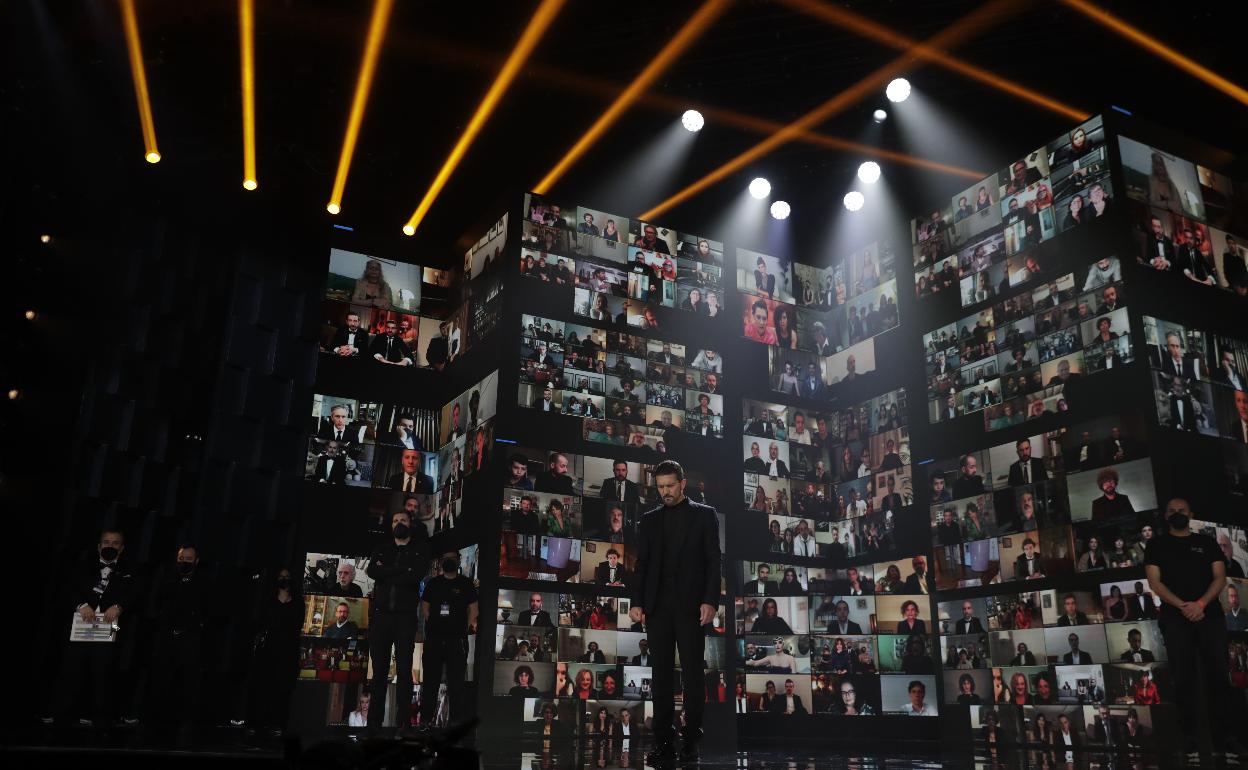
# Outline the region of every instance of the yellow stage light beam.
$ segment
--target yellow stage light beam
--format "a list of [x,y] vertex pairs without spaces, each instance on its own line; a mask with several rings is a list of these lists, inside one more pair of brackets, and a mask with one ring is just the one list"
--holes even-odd
[[892,29],[846,9],[820,0],[780,0],[793,9],[828,23],[846,28],[862,36],[903,51],[910,50],[923,59],[1067,118],[1083,122],[1091,113],[1068,105],[1054,98],[1019,85],[984,69],[921,43]]
[[413,235],[447,181],[535,47],[564,4],[566,0],[543,0],[475,112],[467,126],[418,206],[403,228],[405,235]]
[[1173,49],[1139,29],[1121,20],[1104,10],[1082,0],[1063,0],[1064,4],[1078,11],[1089,18],[1191,75],[1242,103],[1248,105],[1248,90],[1240,86]]
[[[921,60],[921,56],[912,50],[884,65],[760,142],[640,215],[640,219],[649,220],[690,198],[742,168],[811,130],[879,88],[896,76]],[[977,9],[919,45],[931,49],[952,47],[1017,12],[1023,4],[1007,0],[994,0],[981,5]]]
[[339,214],[348,175],[382,43],[384,39],[393,5],[393,0],[375,0],[366,40],[365,47],[334,183],[327,209],[332,214]]
[[685,50],[698,39],[701,35],[729,5],[729,0],[707,0],[633,81],[533,189],[537,194],[545,194],[567,171],[618,119]]
[[119,0],[120,4],[132,75],[145,149],[145,159],[150,163],[158,163],[161,158],[157,143],[155,130],[136,14],[133,0]]
[[254,51],[254,0],[239,0],[241,71],[242,106],[243,128],[243,154],[244,168],[243,187],[248,190],[255,190],[258,185],[256,166],[255,128]]

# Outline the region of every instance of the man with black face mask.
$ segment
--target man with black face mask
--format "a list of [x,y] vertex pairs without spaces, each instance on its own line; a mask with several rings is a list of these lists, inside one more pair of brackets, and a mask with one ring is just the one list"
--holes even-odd
[[441,575],[427,580],[422,598],[421,611],[426,626],[422,660],[425,680],[422,684],[421,728],[431,727],[436,717],[442,670],[445,664],[449,715],[452,722],[464,721],[465,713],[465,678],[468,648],[467,635],[476,633],[478,613],[478,594],[473,581],[459,573],[458,552],[450,551],[441,555]]
[[[1175,498],[1167,502],[1164,514],[1168,529],[1168,534],[1153,539],[1145,553],[1146,574],[1153,593],[1163,601],[1159,622],[1172,668],[1176,702],[1188,754],[1198,751],[1197,734],[1202,716],[1207,720],[1214,746],[1224,742],[1227,753],[1243,756],[1245,752],[1229,719],[1232,709],[1227,650],[1228,640],[1225,619],[1217,597],[1226,583],[1226,565],[1220,548],[1211,536],[1190,532],[1191,511],[1187,500]],[[1202,715],[1198,696],[1197,665],[1203,668],[1207,713]]]
[[[413,650],[417,631],[421,580],[427,571],[430,557],[430,548],[427,530],[422,526],[413,527],[410,515],[404,510],[393,513],[391,519],[391,539],[372,556],[366,574],[375,581],[370,607],[369,646],[374,670],[372,693],[386,693],[392,647],[396,664],[397,676],[394,724],[405,733],[409,728],[413,683],[411,678]],[[380,699],[369,711],[368,724],[370,728],[380,728],[385,716],[384,699]]]
[[194,721],[197,715],[202,659],[201,653],[205,622],[210,604],[208,581],[199,571],[199,555],[195,546],[187,544],[178,548],[174,569],[166,574],[158,585],[155,597],[155,634],[148,705],[148,718],[158,723],[170,724],[177,720],[186,726]]
[[[114,716],[116,684],[113,680],[121,629],[130,624],[121,622],[122,613],[132,607],[137,597],[137,576],[127,561],[121,558],[125,549],[124,536],[120,531],[106,530],[101,532],[97,546],[87,559],[77,566],[69,579],[63,604],[66,615],[72,609],[83,621],[115,624],[119,627],[112,642],[83,642],[67,641],[52,704],[54,714],[60,720],[70,720],[83,682],[89,681],[91,689],[91,723],[102,729],[108,729]],[[63,637],[68,639],[70,631],[66,629]]]

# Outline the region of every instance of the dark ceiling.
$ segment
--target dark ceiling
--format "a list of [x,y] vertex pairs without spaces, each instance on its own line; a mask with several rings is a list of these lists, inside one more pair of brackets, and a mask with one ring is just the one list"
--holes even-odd
[[[242,191],[236,2],[136,0],[163,163],[145,164],[118,7],[109,1],[4,0],[5,57],[2,136],[9,175],[0,213],[28,228],[54,229],[84,211],[177,197],[185,208],[211,213],[222,226],[257,197],[283,220],[274,227],[314,227],[323,223],[372,3],[311,0],[258,0],[257,29],[259,192]],[[383,50],[339,221],[394,237],[395,255],[427,262],[449,261],[464,231],[502,210],[504,196],[534,185],[607,105],[606,95],[628,83],[694,11],[698,3],[568,2],[412,240],[399,233],[538,2],[436,3],[398,1]],[[1087,20],[1060,2],[1021,2],[1016,14],[955,50],[969,62],[1090,112],[1114,104],[1236,152],[1248,133],[1246,107]],[[740,0],[654,85],[655,93],[780,121],[792,120],[895,56],[895,52],[766,0]],[[919,136],[902,137],[895,120],[877,129],[868,115],[884,98],[864,101],[821,126],[822,133],[865,140],[986,171],[1066,130],[1072,121],[932,65],[908,73],[916,90],[942,118]],[[762,138],[712,121],[668,181],[623,187],[609,183],[641,149],[669,128],[679,115],[637,105],[575,166],[554,191],[559,198],[635,215]],[[762,172],[795,208],[794,221],[826,219],[850,184],[860,156],[792,143],[659,218],[677,229],[703,229],[735,198],[751,176]],[[1144,3],[1119,1],[1101,5],[1217,71],[1245,82],[1242,28],[1228,20],[1226,3]],[[915,38],[930,37],[980,4],[958,0],[853,2],[839,4]],[[968,184],[964,179],[883,164],[890,188],[909,209]]]

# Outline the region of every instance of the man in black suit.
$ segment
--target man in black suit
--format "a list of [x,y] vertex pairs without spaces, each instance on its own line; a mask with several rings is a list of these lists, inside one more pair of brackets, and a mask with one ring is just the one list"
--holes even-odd
[[445,321],[439,324],[439,336],[431,339],[427,347],[425,357],[430,367],[442,372],[448,362],[450,353],[449,344],[449,323]]
[[1029,438],[1021,438],[1016,443],[1016,453],[1019,459],[1010,466],[1008,482],[1011,486],[1026,484],[1047,480],[1047,471],[1042,460],[1032,457],[1032,446]]
[[550,366],[554,365],[553,355],[548,350],[547,342],[539,341],[534,351],[528,355],[528,360],[535,362],[540,366]]
[[1097,446],[1093,441],[1090,431],[1084,431],[1081,435],[1079,444],[1066,453],[1064,460],[1066,471],[1087,469],[1100,463],[1100,454]]
[[785,688],[785,694],[776,699],[777,706],[775,711],[780,714],[789,715],[806,715],[807,711],[803,704],[800,695],[795,694],[795,682],[791,679],[786,679],[784,684]]
[[647,666],[651,665],[651,654],[648,645],[648,640],[644,638],[638,641],[639,649],[639,653],[631,657],[631,665],[638,666]]
[[328,420],[322,420],[316,438],[323,440],[331,440],[348,443],[358,443],[362,441],[365,426],[361,424],[352,424],[349,417],[349,407],[344,404],[335,404],[330,409]]
[[1152,595],[1144,591],[1144,584],[1140,581],[1136,581],[1134,588],[1135,594],[1130,603],[1128,616],[1130,620],[1148,620],[1157,618],[1157,608]]
[[523,626],[546,627],[552,627],[553,625],[549,612],[542,607],[543,603],[543,598],[540,593],[534,592],[530,596],[529,605],[529,609],[520,613],[518,620],[518,624]]
[[953,486],[953,498],[959,499],[984,493],[983,477],[977,473],[977,458],[971,454],[962,455],[960,466],[960,472]]
[[759,408],[757,417],[749,423],[744,432],[750,435],[766,437],[770,437],[774,436],[774,429],[765,408]]
[[979,618],[974,616],[972,603],[968,600],[963,602],[962,606],[963,616],[959,618],[955,625],[955,633],[960,634],[983,633],[984,629]]
[[334,622],[324,626],[322,637],[329,639],[356,639],[359,635],[359,629],[357,624],[349,619],[350,606],[344,601],[340,601],[335,608],[335,618]]
[[648,358],[652,361],[661,363],[667,365],[682,365],[684,361],[683,356],[676,356],[671,349],[671,344],[663,341],[661,350],[651,352]]
[[614,548],[609,548],[606,553],[606,559],[597,566],[595,573],[595,582],[601,585],[624,586],[628,584],[627,574],[620,560],[620,553]]
[[744,471],[750,473],[766,473],[768,469],[768,464],[761,458],[760,454],[761,448],[759,442],[753,440],[750,447],[751,456],[744,461]]
[[934,588],[931,574],[926,570],[926,556],[917,555],[912,558],[912,574],[905,579],[905,592],[912,594],[929,594]]
[[1034,654],[1029,651],[1025,643],[1020,642],[1017,646],[1017,655],[1011,660],[1010,665],[1022,665],[1031,666],[1036,664],[1036,660]]
[[1188,392],[1186,380],[1181,376],[1174,374],[1171,378],[1171,392],[1169,396],[1171,427],[1181,430],[1195,431],[1197,426],[1195,413],[1191,396]]
[[688,762],[697,761],[704,703],[704,637],[702,627],[714,620],[720,598],[720,572],[719,523],[714,508],[689,501],[685,495],[686,478],[682,466],[668,459],[657,466],[654,474],[663,505],[642,516],[637,562],[631,589],[629,618],[635,623],[643,622],[654,645],[653,683],[655,748],[647,759],[652,765],[674,759],[674,683],[675,651],[679,648],[682,667],[684,718],[682,759]]
[[1068,636],[1069,651],[1063,655],[1061,659],[1063,665],[1076,665],[1091,664],[1095,662],[1090,654],[1079,649],[1080,645],[1080,639],[1078,634],[1072,632]]
[[572,477],[568,475],[569,463],[567,456],[561,453],[550,453],[548,460],[548,469],[538,476],[535,486],[536,491],[568,495],[575,494],[574,482]]
[[769,444],[769,456],[768,460],[764,461],[765,466],[762,472],[773,478],[789,478],[790,473],[785,462],[779,458],[779,445],[774,441]]
[[1128,631],[1127,637],[1129,648],[1120,655],[1120,660],[1124,662],[1140,664],[1151,663],[1155,662],[1155,656],[1151,651],[1142,647],[1142,632],[1137,628],[1133,628]]
[[600,650],[597,642],[592,641],[588,643],[586,652],[578,658],[578,662],[596,664],[603,664],[607,663],[604,653]]
[[1166,271],[1170,270],[1175,261],[1175,251],[1172,239],[1165,234],[1161,219],[1153,215],[1150,219],[1150,229],[1147,235],[1143,259],[1154,269]]
[[96,549],[72,568],[58,612],[73,610],[83,622],[119,625],[112,642],[69,641],[69,629],[63,631],[64,643],[60,670],[53,693],[53,712],[58,721],[70,722],[77,716],[74,712],[82,686],[89,683],[92,724],[103,729],[109,728],[115,716],[116,694],[115,675],[117,651],[130,624],[118,622],[125,612],[136,607],[139,600],[138,576],[127,560],[121,559],[125,548],[124,536],[120,531],[106,529],[100,533]]
[[766,564],[760,564],[757,568],[757,579],[748,582],[744,587],[744,594],[751,595],[773,596],[777,594],[777,587],[776,582],[770,579],[770,565]]
[[1023,540],[1023,547],[1024,553],[1019,555],[1015,561],[1015,579],[1020,580],[1044,578],[1042,561],[1035,542],[1032,538],[1028,537]]
[[369,349],[369,353],[374,360],[386,364],[405,366],[412,365],[413,361],[410,349],[405,341],[397,334],[398,330],[397,323],[393,320],[386,320],[384,334],[373,337]]
[[1057,626],[1062,627],[1084,625],[1089,623],[1088,616],[1084,612],[1077,610],[1077,602],[1076,597],[1072,594],[1066,594],[1063,599],[1063,615],[1058,619]]
[[388,485],[389,489],[418,494],[433,494],[433,480],[421,470],[422,464],[422,452],[404,449],[401,458],[402,471],[394,474],[390,477]]
[[899,513],[903,507],[903,496],[895,490],[896,484],[895,475],[889,474],[886,478],[886,483],[887,489],[881,504],[881,510],[884,512]]
[[415,433],[415,420],[411,414],[400,414],[396,416],[394,431],[386,438],[385,443],[391,443],[409,449],[424,451],[423,443]]
[[803,396],[809,398],[817,398],[822,397],[825,387],[822,379],[819,374],[817,366],[814,362],[808,364],[806,374],[800,382],[801,391]]
[[828,621],[827,630],[828,634],[855,635],[862,634],[861,625],[849,619],[850,608],[846,600],[839,600],[835,606],[835,616]]
[[360,329],[360,317],[357,312],[351,311],[346,315],[346,325],[337,329],[331,343],[331,349],[333,353],[346,357],[359,357],[362,351],[368,348],[368,333]]
[[1228,423],[1224,425],[1223,434],[1235,441],[1248,443],[1248,391],[1240,390],[1234,390],[1233,395],[1234,412]]
[[345,482],[346,474],[346,459],[340,455],[340,447],[337,441],[327,441],[324,453],[318,457],[313,479],[321,483],[336,484],[341,484]]
[[1109,437],[1105,439],[1102,445],[1102,456],[1107,460],[1114,463],[1119,463],[1131,459],[1135,454],[1134,449],[1129,440],[1123,436],[1119,427],[1113,426]]
[[1180,336],[1177,332],[1170,331],[1166,335],[1166,351],[1160,363],[1162,372],[1168,375],[1182,377],[1188,380],[1196,380],[1200,378],[1198,359],[1186,357]]
[[600,492],[603,498],[631,504],[640,503],[640,492],[637,483],[627,479],[628,466],[626,461],[618,459],[613,462],[613,477],[602,482]]

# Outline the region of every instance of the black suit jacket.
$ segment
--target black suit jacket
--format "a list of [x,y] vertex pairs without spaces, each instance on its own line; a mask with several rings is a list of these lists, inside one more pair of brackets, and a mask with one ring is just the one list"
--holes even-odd
[[978,617],[972,617],[969,621],[965,618],[959,618],[956,624],[956,634],[981,633],[985,632]]
[[1129,603],[1129,618],[1133,620],[1152,619],[1157,618],[1157,612],[1156,607],[1151,597],[1147,596],[1144,597],[1144,608],[1140,607],[1140,596],[1132,598]]
[[[650,611],[661,592],[670,597],[678,609],[695,609],[702,603],[718,606],[720,598],[721,553],[719,543],[719,522],[714,508],[687,500],[677,507],[677,543],[664,543],[664,514],[669,512],[666,506],[660,506],[646,513],[641,520],[637,560],[630,588],[631,605]],[[670,545],[678,558],[675,568],[675,585],[660,585],[660,572],[664,549]]]
[[[774,580],[769,579],[764,582],[764,589],[763,596],[773,596],[777,595],[778,586]],[[758,595],[752,592],[757,591],[758,585],[758,578],[746,582],[745,591],[747,595]]]
[[[1196,423],[1192,400],[1189,395],[1179,396],[1171,394],[1169,398],[1170,402],[1170,409],[1172,426],[1179,429],[1191,431],[1196,430]],[[1178,405],[1180,400],[1182,404],[1182,416]]]
[[535,491],[568,495],[575,494],[574,487],[574,483],[571,477],[555,473],[549,470],[541,473],[537,478],[535,485]]
[[[919,594],[924,592],[917,573],[913,573],[906,578],[904,585],[906,593],[913,594]],[[933,593],[934,587],[932,573],[929,571],[924,573],[924,579],[923,581],[926,585],[927,593]]]
[[1076,614],[1075,623],[1072,624],[1069,620],[1068,616],[1064,613],[1060,616],[1057,625],[1060,627],[1065,627],[1075,625],[1085,625],[1089,623],[1088,617],[1085,612],[1077,611]]
[[[1142,662],[1147,663],[1151,663],[1155,662],[1155,655],[1149,650],[1141,648],[1139,652]],[[1133,652],[1129,649],[1120,655],[1120,660],[1129,663],[1134,662]]]
[[139,597],[139,581],[137,572],[127,559],[119,556],[111,573],[107,589],[99,596],[93,590],[100,577],[100,558],[94,550],[73,567],[66,589],[64,604],[66,614],[84,603],[103,611],[114,605],[120,606],[124,612],[132,610],[137,614]]
[[[355,342],[354,347],[358,351],[351,356],[358,356],[368,349],[369,335],[362,327],[355,332]],[[344,326],[337,329],[330,346],[331,351],[348,344],[348,336],[349,330]]]
[[[389,345],[385,334],[374,336],[368,351],[370,356],[381,355],[384,361],[397,362],[405,358],[411,358],[411,350],[405,341],[397,334]],[[389,347],[389,354],[386,353]]]
[[[623,483],[624,485],[624,493],[622,501],[626,503],[640,503],[640,494],[638,486],[635,482],[626,479]],[[604,499],[619,501],[621,500],[618,493],[615,478],[613,477],[608,479],[604,479],[601,485],[601,494]]]
[[[851,620],[846,620],[846,634],[858,635],[862,634],[862,630],[859,624]],[[828,621],[826,629],[829,634],[837,634],[841,633],[839,623],[835,617]]]
[[343,430],[341,440],[336,435],[336,431],[331,422],[327,421],[321,425],[316,437],[321,440],[338,440],[347,443],[360,443],[363,425],[353,423],[349,423]]
[[1181,363],[1177,367],[1171,355],[1164,355],[1161,364],[1161,369],[1164,374],[1171,376],[1177,375],[1192,380],[1199,379],[1198,365],[1196,359],[1185,357],[1181,358]]
[[[606,585],[609,581],[610,566],[608,562],[603,561],[596,567],[595,576],[595,582]],[[616,571],[616,575],[617,581],[627,586],[630,581],[621,561],[617,566]]]
[[324,480],[328,483],[337,484],[341,484],[345,482],[346,465],[346,460],[344,456],[340,455],[334,458],[334,463],[332,469],[327,473],[326,469],[330,458],[325,455],[318,457],[315,473],[316,480]]
[[[1043,461],[1034,457],[1029,459],[1030,467],[1030,478],[1032,482],[1047,480],[1048,476]],[[1023,471],[1020,460],[1010,465],[1008,483],[1012,486],[1023,484]]]
[[532,622],[534,613],[530,610],[526,610],[520,613],[518,621],[518,625],[524,626],[545,627],[552,627],[552,622],[548,611],[544,610],[538,611],[536,623]]
[[[433,483],[431,478],[427,474],[419,473],[417,476],[416,493],[425,494],[431,494],[433,491]],[[401,471],[390,477],[388,487],[393,490],[402,490],[404,479],[404,473]]]
[[606,660],[604,653],[600,650],[597,650],[593,652],[587,652],[581,655],[578,661],[582,663],[605,664]]

